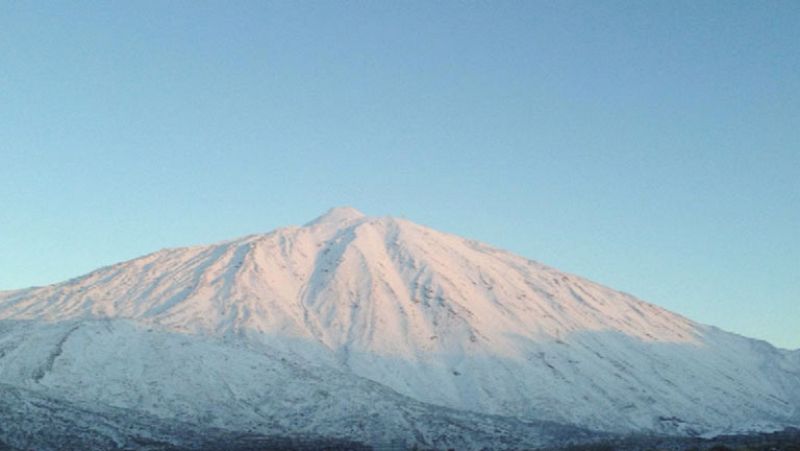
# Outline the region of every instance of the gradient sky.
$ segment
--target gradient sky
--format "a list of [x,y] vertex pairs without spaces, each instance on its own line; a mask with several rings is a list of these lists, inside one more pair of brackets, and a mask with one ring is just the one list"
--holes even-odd
[[800,342],[800,1],[650,1],[390,2],[374,1],[188,2],[159,0],[123,2],[0,2],[0,290],[48,284],[165,247],[207,243],[306,222],[332,206],[351,205],[371,215],[393,215],[489,243],[632,294],[699,321],[796,349]]

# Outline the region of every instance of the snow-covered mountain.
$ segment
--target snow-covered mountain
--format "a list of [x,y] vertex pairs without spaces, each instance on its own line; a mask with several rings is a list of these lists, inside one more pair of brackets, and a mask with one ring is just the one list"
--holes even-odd
[[267,435],[301,433],[358,440],[364,443],[395,443],[466,447],[533,446],[557,442],[561,432],[580,438],[582,428],[610,432],[706,433],[769,429],[800,424],[800,354],[702,325],[625,294],[495,248],[398,219],[367,217],[352,208],[336,208],[310,223],[212,245],[164,250],[55,285],[0,293],[0,383],[70,402],[133,410],[143,415]]

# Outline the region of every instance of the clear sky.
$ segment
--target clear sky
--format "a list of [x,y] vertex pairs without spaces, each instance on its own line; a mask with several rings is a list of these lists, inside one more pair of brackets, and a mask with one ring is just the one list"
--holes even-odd
[[0,2],[0,290],[48,284],[162,248],[212,242],[308,221],[332,206],[351,205],[371,215],[393,215],[499,246],[566,271],[577,273],[700,321],[792,348],[800,348],[800,1],[472,1],[220,2],[142,0],[125,2]]

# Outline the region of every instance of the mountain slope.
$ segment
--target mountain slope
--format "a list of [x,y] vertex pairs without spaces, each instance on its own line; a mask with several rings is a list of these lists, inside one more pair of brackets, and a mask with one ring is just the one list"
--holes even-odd
[[84,450],[145,450],[158,451],[209,450],[250,451],[254,449],[335,449],[348,450],[367,449],[365,445],[353,441],[339,440],[311,435],[273,435],[267,436],[250,433],[245,434],[148,415],[134,410],[115,408],[104,405],[67,402],[60,398],[43,395],[38,392],[0,384],[0,438],[0,450],[35,450],[39,451]]
[[[0,425],[0,440],[9,437],[20,447],[30,446],[19,439],[30,435],[30,420],[47,415],[79,425],[77,433],[68,426],[62,429],[75,440],[97,442],[100,449],[108,449],[112,443],[121,448],[135,438],[192,450],[224,437],[227,430],[229,438],[237,438],[231,431],[261,439],[293,439],[302,443],[316,440],[342,444],[348,441],[382,447],[419,445],[446,448],[473,449],[543,445],[597,436],[574,427],[464,412],[428,405],[403,396],[377,383],[310,362],[288,359],[266,346],[249,348],[237,343],[171,333],[143,327],[126,320],[85,320],[46,324],[7,321],[0,345],[0,381],[15,381],[16,403],[0,399],[0,412],[5,424],[19,423],[9,432]],[[96,418],[106,418],[110,424],[99,423]],[[173,424],[174,434],[163,423]],[[117,421],[124,413],[127,422]]]
[[[337,208],[302,227],[291,227],[208,246],[165,250],[105,268],[67,282],[46,287],[0,293],[0,320],[67,323],[106,319],[125,320],[140,327],[209,340],[223,340],[246,349],[269,350],[301,367],[311,364],[342,374],[369,379],[415,400],[444,407],[532,420],[546,420],[612,431],[653,431],[688,433],[766,429],[800,424],[800,362],[794,353],[697,323],[627,295],[495,248],[394,218],[369,218],[350,208]],[[52,380],[34,373],[14,374],[2,370],[2,381],[19,384]],[[65,391],[79,382],[61,374],[51,381]],[[94,371],[96,361],[74,371]],[[175,405],[165,415],[180,411]]]

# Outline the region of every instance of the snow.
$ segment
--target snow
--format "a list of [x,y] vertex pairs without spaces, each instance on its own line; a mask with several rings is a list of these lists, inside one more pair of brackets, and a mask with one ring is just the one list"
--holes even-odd
[[[76,412],[82,431],[99,415],[134,410],[141,416],[165,423],[200,425],[205,429],[253,432],[268,436],[317,436],[352,440],[377,446],[423,444],[427,446],[466,449],[497,448],[499,444],[531,446],[563,441],[560,436],[593,436],[578,429],[540,422],[525,422],[511,418],[493,417],[431,406],[400,395],[379,384],[302,359],[290,359],[268,346],[248,347],[212,339],[147,328],[128,320],[85,320],[54,323],[5,322],[0,380],[16,381],[15,387],[29,393],[25,400],[57,399],[61,404],[91,406],[91,413]],[[7,415],[0,395],[0,414]],[[20,405],[11,411],[15,410],[24,412],[28,405]],[[182,437],[167,436],[172,442]]]
[[[625,294],[489,246],[391,217],[371,218],[348,206],[333,209],[308,224],[206,246],[164,250],[47,287],[0,293],[0,324],[36,324],[29,329],[0,332],[0,382],[147,412],[164,417],[203,416],[210,404],[220,406],[209,421],[223,428],[264,428],[286,406],[268,402],[269,395],[294,382],[297,391],[279,394],[314,410],[324,404],[306,384],[312,383],[338,400],[360,399],[364,406],[377,405],[393,397],[408,402],[527,420],[546,420],[602,430],[701,433],[800,426],[800,355],[700,324]],[[165,383],[175,379],[173,360],[180,361],[180,383]],[[326,412],[332,417],[345,418],[340,408]],[[196,393],[215,393],[206,401]],[[59,344],[69,328],[78,327]],[[329,432],[345,426],[327,425]],[[258,408],[242,409],[247,402]]]

